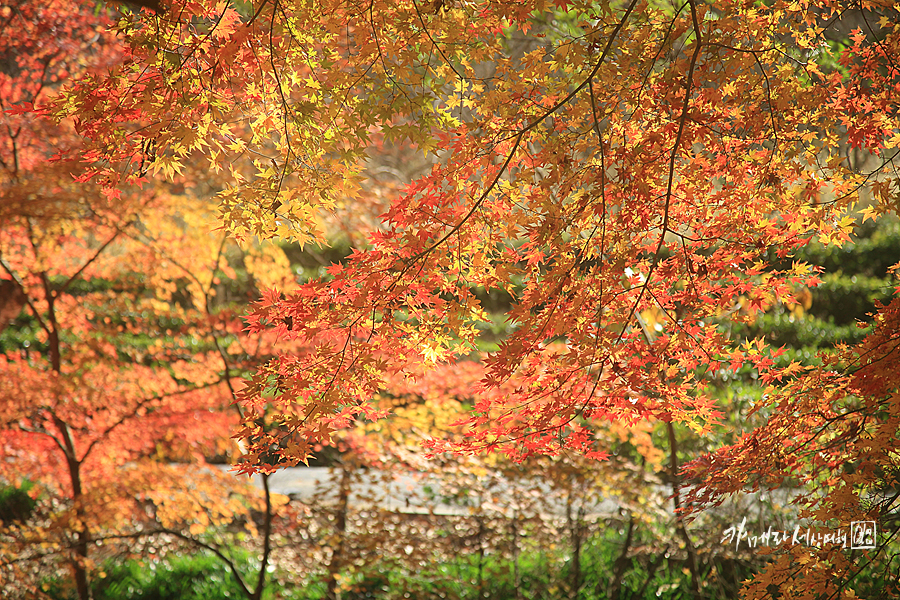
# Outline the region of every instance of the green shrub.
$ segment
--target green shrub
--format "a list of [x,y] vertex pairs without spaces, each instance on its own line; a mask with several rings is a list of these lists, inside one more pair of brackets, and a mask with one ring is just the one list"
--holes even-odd
[[244,594],[231,573],[222,561],[211,555],[203,553],[173,557],[159,563],[130,561],[105,568],[106,577],[94,579],[94,600],[221,600],[242,598]]
[[33,483],[26,480],[20,486],[8,485],[0,486],[0,522],[6,523],[26,521],[32,514],[36,505],[36,501],[28,494],[33,487]]

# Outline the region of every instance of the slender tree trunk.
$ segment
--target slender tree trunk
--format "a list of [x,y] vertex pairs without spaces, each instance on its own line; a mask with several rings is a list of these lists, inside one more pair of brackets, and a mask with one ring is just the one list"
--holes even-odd
[[269,486],[269,475],[265,473],[261,474],[265,498],[265,510],[263,528],[263,554],[258,575],[256,584],[251,596],[251,600],[261,600],[265,587],[265,582],[266,572],[271,551],[271,534],[273,515],[273,508],[271,500],[271,494]]
[[84,504],[84,498],[80,472],[81,464],[77,457],[73,439],[67,424],[57,417],[53,417],[55,424],[59,430],[65,451],[65,455],[72,493],[73,508],[76,517],[74,550],[76,555],[72,562],[72,568],[79,600],[91,600],[91,592],[87,570],[91,537],[88,527]]
[[666,424],[670,449],[670,474],[673,491],[673,503],[675,511],[677,530],[684,543],[687,556],[687,564],[691,577],[691,589],[696,595],[699,591],[699,586],[696,559],[696,553],[685,526],[681,506],[680,490],[677,453],[677,442],[673,424],[669,420]]
[[514,510],[511,522],[511,531],[512,553],[514,576],[515,600],[521,600],[519,565],[518,562],[519,555],[518,540],[518,513]]
[[76,587],[80,600],[91,600],[92,596],[87,568],[91,538],[91,534],[86,523],[82,491],[80,481],[80,464],[78,464],[73,479],[73,486],[77,483],[78,487],[74,489],[73,497],[77,517],[79,522],[77,526],[75,545],[76,558],[73,562],[73,567]]
[[477,582],[478,598],[483,598],[485,594],[483,588],[483,569],[485,550],[483,541],[484,527],[483,519],[481,515],[477,515],[478,525],[477,535],[478,547],[478,561]]
[[581,553],[583,540],[580,524],[576,523],[573,533],[573,567],[572,580],[573,598],[577,598],[580,593],[582,585]]
[[[65,456],[72,492],[73,507],[76,517],[74,550],[75,556],[71,563],[79,600],[91,600],[92,596],[87,567],[91,538],[85,511],[83,490],[81,478],[81,462],[78,458],[74,440],[67,423],[54,414],[53,421],[59,432]],[[42,272],[42,279],[47,305],[47,320],[45,328],[48,335],[48,348],[52,370],[58,377],[61,373],[61,347],[57,320],[55,316],[55,297],[46,274]]]
[[577,514],[573,515],[572,497],[573,491],[570,490],[567,502],[566,511],[570,534],[570,538],[572,546],[572,570],[570,576],[570,584],[571,598],[576,599],[579,595],[582,584],[581,559],[581,552],[583,540],[582,513],[582,509],[577,510]]
[[327,595],[327,600],[340,600],[341,595],[338,586],[337,577],[342,567],[343,554],[347,525],[347,518],[351,479],[351,470],[347,465],[342,464],[341,477],[339,485],[339,495],[335,521],[335,536],[337,543],[332,549],[332,553],[328,568]]
[[610,600],[619,600],[621,593],[621,584],[628,565],[628,555],[632,543],[634,526],[634,516],[630,515],[627,531],[626,538],[621,551],[614,564],[613,577],[610,585],[609,596]]

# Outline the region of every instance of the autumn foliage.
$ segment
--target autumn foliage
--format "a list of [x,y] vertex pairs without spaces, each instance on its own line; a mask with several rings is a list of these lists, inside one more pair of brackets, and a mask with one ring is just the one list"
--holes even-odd
[[[485,393],[465,448],[501,447],[517,457],[564,447],[588,452],[578,431],[580,421],[658,418],[708,431],[718,412],[702,392],[703,375],[752,363],[766,382],[779,378],[764,348],[727,341],[713,322],[725,313],[741,318],[816,280],[804,263],[774,270],[769,257],[785,256],[814,237],[837,244],[847,238],[863,178],[840,155],[843,122],[850,144],[891,147],[897,141],[890,116],[892,76],[862,90],[854,70],[879,68],[891,36],[855,61],[849,75],[822,72],[816,62],[823,12],[798,3],[748,10],[739,3],[711,7],[690,2],[673,11],[638,4],[553,8],[497,4],[421,7],[415,3],[365,10],[341,3],[311,12],[285,4],[263,5],[242,20],[234,9],[194,4],[156,16],[132,17],[120,24],[132,54],[109,76],[84,82],[62,97],[52,114],[77,116],[93,145],[82,156],[95,164],[88,173],[108,184],[138,180],[141,149],[153,145],[151,171],[173,176],[189,156],[222,170],[224,225],[238,235],[277,235],[302,241],[322,240],[317,215],[348,202],[371,201],[364,178],[382,143],[435,153],[431,166],[413,175],[383,214],[383,227],[370,233],[369,245],[321,278],[288,291],[268,291],[249,319],[253,331],[270,327],[307,348],[268,365],[242,394],[249,412],[274,403],[285,425],[275,434],[254,437],[252,424],[244,432],[258,451],[280,442],[285,458],[295,464],[350,417],[367,413],[367,402],[389,375],[471,354],[485,314],[472,289],[501,290],[510,295],[512,334],[486,361]],[[651,336],[636,324],[647,311],[662,314]],[[888,209],[890,183],[876,189],[874,212]],[[867,39],[859,35],[846,58],[859,56]],[[564,350],[547,350],[548,341],[565,338]],[[514,41],[535,34],[534,48]],[[492,389],[513,388],[490,399]],[[147,122],[133,132],[128,122]]]
[[[223,233],[212,233],[215,217],[207,201],[184,191],[184,183],[157,182],[110,192],[85,177],[80,152],[88,153],[78,121],[54,122],[39,113],[68,81],[86,81],[120,67],[125,55],[111,28],[114,21],[111,11],[67,2],[4,5],[0,81],[4,133],[0,148],[0,253],[2,353],[0,357],[0,477],[6,486],[28,484],[36,502],[30,521],[5,524],[0,534],[3,594],[37,594],[35,573],[45,577],[60,565],[69,567],[78,597],[89,598],[89,580],[99,561],[140,536],[167,529],[191,536],[247,516],[257,500],[234,497],[234,479],[213,467],[203,467],[206,457],[231,456],[236,450],[229,436],[241,417],[232,405],[240,373],[266,359],[272,348],[261,338],[248,342],[234,302],[256,296],[255,285],[282,284],[290,278],[286,257],[259,246],[240,251]],[[195,172],[192,185],[207,185]]]
[[[7,402],[2,416],[20,435],[33,434],[85,467],[87,456],[67,449],[67,430],[85,430],[87,448],[101,447],[125,420],[153,407],[141,446],[162,435],[183,435],[166,420],[236,401],[237,435],[245,449],[238,471],[268,473],[305,462],[362,420],[389,420],[405,390],[442,373],[441,395],[459,398],[466,413],[446,436],[435,430],[426,443],[429,454],[500,452],[516,463],[545,455],[605,460],[619,432],[659,427],[670,444],[669,476],[676,508],[701,508],[743,489],[778,485],[789,476],[813,489],[807,516],[839,524],[868,519],[887,525],[895,512],[898,420],[896,368],[897,301],[878,308],[874,330],[859,346],[839,348],[816,367],[786,360],[763,340],[729,336],[728,323],[747,324],[774,305],[801,306],[821,274],[794,256],[812,241],[835,247],[849,241],[858,221],[892,218],[900,190],[892,161],[900,150],[898,14],[892,1],[854,3],[856,23],[837,52],[833,45],[850,7],[844,1],[703,2],[324,1],[312,4],[282,0],[236,3],[174,0],[154,10],[112,12],[52,3],[52,18],[32,14],[30,4],[5,8],[2,18],[72,29],[75,48],[52,54],[18,36],[3,51],[33,61],[3,70],[4,120],[11,134],[3,151],[3,279],[43,330],[46,358],[6,352],[4,369],[30,374],[0,383],[26,405]],[[698,487],[682,500],[675,430],[712,437],[727,419],[716,390],[749,372],[766,392],[752,413],[762,424],[684,471]],[[848,560],[832,550],[812,558],[784,552],[747,592],[761,597],[775,584],[784,593],[850,594]],[[352,252],[320,275],[297,282],[284,273],[283,257],[255,247],[259,239],[325,246],[352,222]],[[231,274],[227,252],[263,261],[245,323],[219,313],[211,292]],[[133,329],[161,338],[163,315],[182,329],[125,360],[116,341]],[[232,347],[246,336],[264,336],[266,346],[251,354]],[[192,217],[211,196],[219,203],[215,221]],[[496,347],[484,347],[484,332],[501,323],[507,330]],[[185,359],[184,336],[210,341]],[[676,522],[691,561],[691,543],[681,516]],[[110,283],[76,292],[76,281]],[[83,55],[76,68],[57,57]],[[119,467],[133,458],[125,454],[106,463]],[[25,398],[52,397],[45,406]]]

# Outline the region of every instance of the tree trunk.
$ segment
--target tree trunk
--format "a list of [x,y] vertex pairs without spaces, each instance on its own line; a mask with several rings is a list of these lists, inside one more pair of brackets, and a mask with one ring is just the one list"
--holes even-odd
[[483,598],[485,595],[483,588],[483,568],[485,552],[485,549],[483,541],[483,535],[485,530],[482,516],[478,515],[476,518],[478,522],[477,538],[478,544],[478,561],[477,582],[478,598]]
[[675,513],[677,530],[684,543],[687,556],[687,564],[691,577],[691,589],[695,594],[699,593],[696,553],[685,526],[681,506],[677,451],[677,441],[672,423],[670,421],[666,423],[670,449],[670,473],[673,491],[673,502]]
[[72,568],[79,600],[91,600],[92,597],[87,567],[91,537],[84,508],[84,499],[80,471],[81,463],[77,458],[73,440],[67,424],[57,417],[53,417],[64,444],[66,460],[72,489],[73,510],[76,516],[74,549],[75,555],[72,561]]
[[339,494],[335,520],[335,537],[337,542],[332,549],[331,559],[328,566],[327,593],[326,600],[340,600],[341,595],[338,586],[337,577],[342,567],[343,554],[347,525],[347,518],[351,479],[351,470],[347,465],[341,464],[341,477],[339,487]]
[[566,508],[567,519],[570,532],[570,538],[572,546],[572,570],[570,576],[570,590],[572,600],[577,599],[582,585],[581,558],[581,552],[583,540],[583,508],[578,509],[577,514],[573,515],[572,498],[572,491],[570,490]]
[[265,498],[265,511],[263,527],[263,554],[256,584],[251,596],[251,600],[261,600],[265,587],[265,580],[266,572],[271,551],[271,534],[273,515],[273,508],[271,500],[271,494],[269,486],[269,474],[264,473],[261,475]]
[[[72,491],[73,508],[76,516],[74,550],[76,555],[71,562],[79,600],[91,600],[92,596],[87,568],[91,538],[85,511],[80,468],[82,463],[78,458],[74,440],[67,423],[54,414],[53,419],[59,433],[66,460]],[[48,347],[52,369],[58,376],[61,372],[61,349],[58,326],[55,314],[55,297],[45,272],[41,274],[47,305],[47,319]]]
[[628,554],[632,543],[634,526],[634,517],[632,514],[629,519],[626,538],[621,551],[614,564],[613,574],[613,578],[610,586],[609,595],[610,600],[619,600],[621,593],[621,583],[628,566]]
[[514,573],[514,578],[515,600],[521,600],[520,583],[520,577],[518,560],[519,556],[518,539],[518,515],[517,511],[513,511],[511,523],[511,539],[512,543],[511,552],[512,556]]

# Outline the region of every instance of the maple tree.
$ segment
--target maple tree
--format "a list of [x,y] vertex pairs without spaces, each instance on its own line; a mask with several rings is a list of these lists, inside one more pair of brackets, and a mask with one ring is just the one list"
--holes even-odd
[[[853,421],[804,407],[804,401],[859,402],[857,436],[836,434],[846,452],[881,452],[853,485],[871,483],[888,470],[897,429],[891,379],[864,368],[855,374],[782,362],[763,339],[733,339],[719,321],[748,322],[775,302],[802,303],[802,291],[820,281],[815,268],[791,258],[812,240],[841,246],[855,227],[854,210],[873,220],[896,209],[897,177],[890,167],[900,144],[896,99],[900,78],[896,8],[886,0],[857,2],[863,25],[853,30],[836,69],[826,32],[849,8],[839,0],[699,3],[535,1],[304,3],[270,0],[245,4],[173,1],[156,12],[123,13],[116,26],[124,55],[114,68],[84,76],[37,112],[74,125],[84,144],[68,154],[84,164],[78,181],[95,183],[117,201],[133,186],[179,176],[202,165],[216,174],[222,225],[235,235],[325,244],[328,221],[351,212],[368,233],[347,258],[311,281],[266,290],[248,318],[251,331],[275,333],[285,344],[283,353],[260,368],[239,392],[248,454],[241,470],[266,472],[302,462],[356,418],[385,416],[374,398],[392,379],[472,358],[484,368],[462,438],[432,441],[432,452],[500,450],[514,460],[569,452],[605,459],[595,423],[664,422],[673,443],[675,426],[706,436],[722,416],[707,386],[716,378],[748,368],[769,391],[766,429],[711,459],[702,475],[718,494],[739,490],[748,480],[733,477],[726,458],[744,466],[761,459],[758,471],[777,480],[787,460],[776,452],[753,456],[809,426],[808,448],[829,448],[830,427]],[[889,303],[875,319],[883,327],[843,360],[863,364],[881,341],[880,364],[890,364],[893,310]],[[509,322],[510,332],[495,351],[478,355],[478,336],[492,318]],[[504,293],[511,300],[502,317],[486,313],[483,296]],[[848,159],[848,148],[874,153],[877,165],[863,172]],[[391,153],[426,156],[396,169],[379,161]],[[812,481],[851,504],[843,483]],[[851,516],[832,501],[820,517]],[[777,416],[814,415],[784,425]]]
[[[471,289],[506,290],[514,300],[507,315],[515,330],[488,359],[487,393],[513,376],[522,383],[513,393],[481,402],[465,447],[494,447],[518,456],[559,446],[585,451],[579,420],[664,418],[704,431],[718,418],[716,408],[696,390],[701,374],[750,362],[766,375],[772,362],[758,346],[734,347],[710,321],[741,303],[751,313],[816,277],[807,264],[772,269],[768,253],[784,256],[813,237],[837,244],[847,236],[857,189],[865,180],[836,155],[842,122],[853,145],[892,147],[897,140],[889,108],[892,76],[874,76],[893,39],[890,18],[877,22],[886,39],[873,46],[861,32],[847,55],[868,53],[859,66],[872,82],[825,73],[815,64],[821,48],[821,23],[839,4],[782,3],[751,9],[738,2],[712,8],[692,1],[669,10],[639,3],[553,6],[492,3],[420,7],[416,2],[359,10],[340,2],[312,12],[282,2],[261,4],[243,14],[224,5],[193,3],[156,15],[133,16],[119,25],[132,53],[121,69],[72,88],[50,112],[76,116],[90,142],[88,175],[112,184],[139,180],[143,172],[126,168],[152,140],[151,172],[172,176],[189,156],[221,169],[226,187],[220,194],[225,226],[237,233],[323,242],[317,211],[370,197],[362,177],[381,144],[404,144],[435,155],[430,169],[411,179],[391,202],[370,242],[323,278],[288,291],[267,293],[250,318],[254,330],[270,327],[310,348],[272,363],[242,393],[250,414],[258,399],[277,404],[285,427],[252,440],[253,453],[282,442],[284,459],[296,463],[351,416],[367,412],[367,400],[391,374],[469,354],[485,315]],[[659,310],[659,331],[651,343],[636,325],[636,315]],[[888,178],[876,185],[874,212],[889,210],[892,182]],[[515,43],[515,33],[540,40],[532,50]],[[565,350],[547,352],[546,341],[565,337]],[[234,120],[249,124],[247,136],[236,135]],[[250,155],[256,172],[230,156]],[[135,131],[125,124],[139,119],[152,124]],[[834,200],[814,202],[820,192]]]
[[[0,100],[3,110],[0,140],[0,388],[0,483],[16,486],[26,481],[36,504],[24,522],[4,522],[0,528],[0,561],[4,594],[40,595],[39,581],[60,564],[69,565],[78,598],[91,598],[91,580],[103,575],[97,560],[119,552],[130,553],[134,539],[164,533],[216,551],[200,534],[238,519],[253,527],[250,509],[263,511],[263,545],[268,545],[276,502],[266,487],[259,503],[251,490],[243,489],[246,499],[236,496],[234,478],[214,467],[201,468],[207,457],[236,453],[230,435],[240,416],[233,406],[238,377],[274,351],[265,336],[247,339],[235,304],[255,295],[255,286],[282,285],[293,278],[285,253],[270,244],[238,249],[225,233],[210,234],[214,217],[202,173],[190,173],[190,189],[183,181],[129,188],[113,195],[80,176],[83,163],[65,157],[82,146],[82,138],[73,122],[54,123],[38,113],[67,81],[91,77],[120,65],[125,56],[111,29],[113,15],[106,9],[62,1],[43,4],[15,3],[2,7],[2,44],[0,48]],[[234,572],[248,598],[262,597],[267,564],[264,558],[259,577],[248,585]]]

